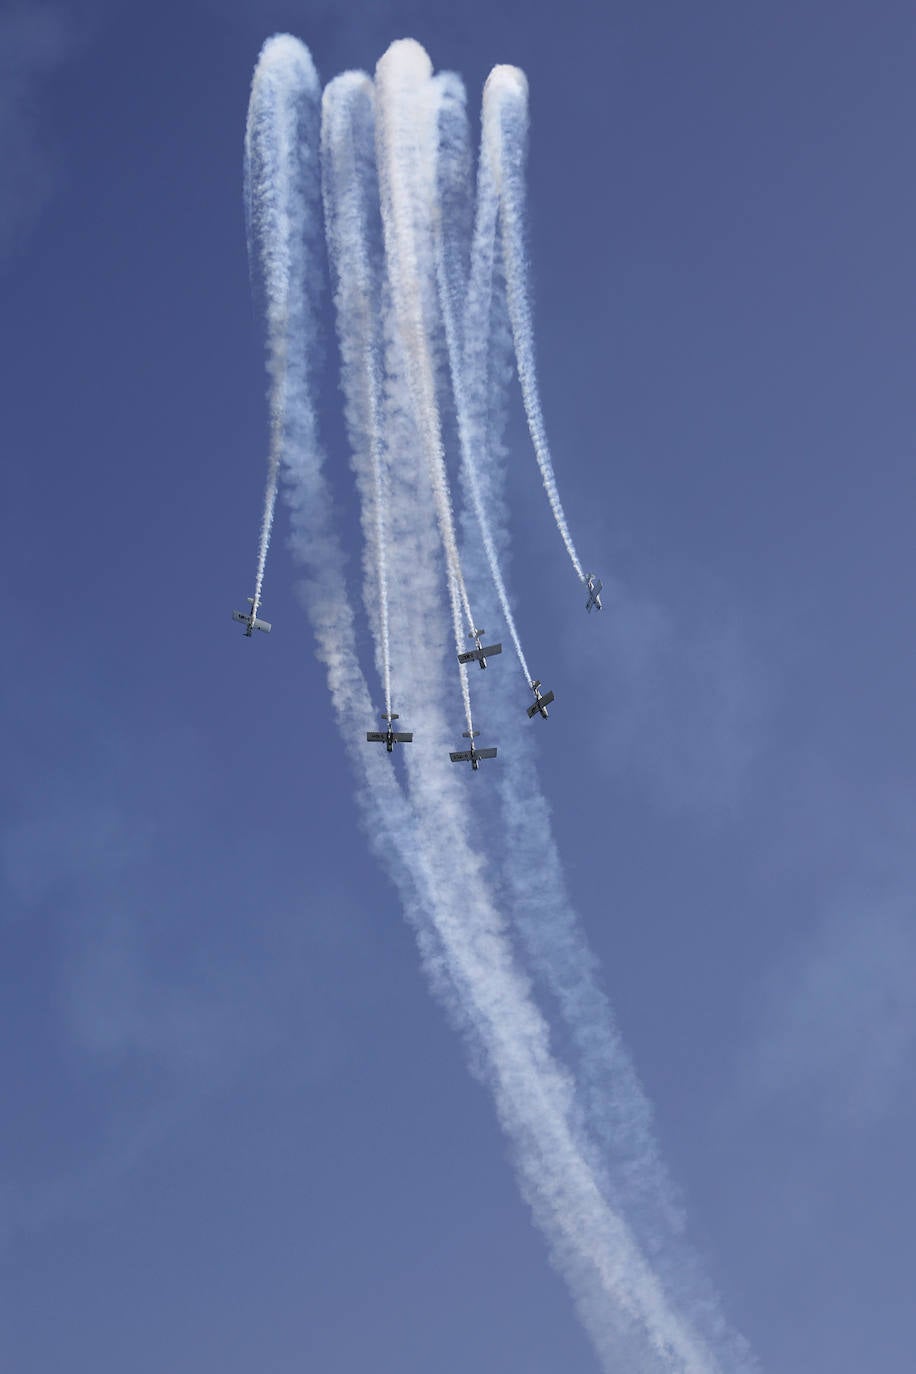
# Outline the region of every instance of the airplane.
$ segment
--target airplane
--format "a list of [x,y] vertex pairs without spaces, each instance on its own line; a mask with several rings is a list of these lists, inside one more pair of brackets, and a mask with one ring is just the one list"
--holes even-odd
[[232,614],[234,620],[247,626],[244,632],[246,637],[251,637],[255,629],[268,633],[271,629],[271,624],[258,618],[257,613],[258,607],[253,596],[248,598],[252,609],[247,615],[236,610]]
[[383,732],[367,732],[367,742],[384,742],[388,753],[393,752],[394,743],[405,743],[413,741],[413,732],[394,732],[391,723],[399,718],[398,713],[383,713],[381,717],[389,722],[387,730]]
[[540,680],[532,680],[531,688],[535,696],[535,703],[527,708],[528,717],[533,719],[535,714],[539,713],[543,718],[548,719],[547,705],[556,699],[552,690],[543,695],[540,690],[541,685]]
[[478,749],[474,744],[474,737],[478,735],[478,731],[464,732],[462,736],[471,740],[469,749],[462,751],[450,752],[450,761],[455,762],[470,762],[473,770],[477,772],[480,759],[496,758],[497,754],[497,748]]
[[502,652],[502,643],[486,646],[481,646],[481,638],[485,632],[482,628],[473,632],[467,636],[474,639],[476,646],[474,650],[459,654],[458,659],[459,663],[466,663],[476,659],[481,669],[485,669],[487,665],[486,660],[488,656],[493,656]]
[[594,574],[590,573],[586,577],[586,584],[588,592],[588,599],[586,605],[586,610],[590,612],[593,609],[601,610],[602,606],[600,594],[603,585],[601,581],[596,578]]

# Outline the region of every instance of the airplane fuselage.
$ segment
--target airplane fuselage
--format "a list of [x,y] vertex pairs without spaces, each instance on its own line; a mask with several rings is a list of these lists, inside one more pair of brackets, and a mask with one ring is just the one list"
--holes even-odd
[[540,680],[535,680],[530,684],[535,697],[535,701],[527,710],[528,718],[533,718],[536,713],[546,719],[548,718],[547,706],[556,699],[552,690],[543,695]]
[[233,619],[245,626],[243,633],[245,637],[251,638],[255,629],[266,633],[270,633],[271,625],[258,617],[259,602],[256,604],[255,598],[249,596],[248,600],[251,608],[247,614],[239,611],[233,611]]
[[480,760],[495,758],[497,754],[497,748],[478,749],[474,743],[474,737],[478,732],[464,732],[469,741],[469,749],[450,752],[450,758],[452,762],[470,762],[473,772],[478,770]]
[[467,663],[476,659],[481,669],[487,669],[487,657],[502,653],[502,644],[483,645],[481,641],[485,630],[479,629],[467,636],[475,641],[475,649],[458,655],[458,663]]
[[393,747],[395,743],[409,743],[413,741],[413,732],[399,732],[394,730],[393,722],[398,719],[397,713],[386,714],[382,715],[388,722],[386,730],[378,732],[367,732],[367,742],[385,743],[387,753],[393,753]]

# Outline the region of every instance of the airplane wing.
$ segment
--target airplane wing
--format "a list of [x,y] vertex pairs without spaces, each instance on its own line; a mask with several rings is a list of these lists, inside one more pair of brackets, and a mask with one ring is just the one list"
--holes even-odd
[[233,620],[242,623],[247,623],[248,617],[242,613],[236,610],[235,609],[232,613]]
[[[386,742],[387,734],[376,732],[367,732],[366,738],[368,742]],[[396,735],[395,738],[399,738]]]
[[555,700],[555,696],[552,690],[547,693],[539,696],[533,704],[527,708],[527,713],[529,718],[533,718],[535,714]]
[[271,624],[265,621],[256,618],[253,623],[254,628],[264,632],[269,633],[271,629]]
[[[450,760],[454,762],[460,762],[469,761],[473,758],[471,751],[461,751],[457,752],[450,752]],[[483,756],[485,751],[476,751],[479,757]]]
[[494,656],[502,652],[502,646],[500,642],[499,644],[484,646],[480,652],[483,656],[488,657]]
[[497,755],[497,747],[481,749],[476,751],[477,757],[480,759],[486,759],[495,758]]
[[468,651],[458,654],[457,656],[459,663],[466,663],[473,660],[479,659],[481,655],[484,651],[476,649],[472,651]]
[[402,732],[400,733],[395,733],[391,736],[395,742],[405,743],[413,741],[413,732]]

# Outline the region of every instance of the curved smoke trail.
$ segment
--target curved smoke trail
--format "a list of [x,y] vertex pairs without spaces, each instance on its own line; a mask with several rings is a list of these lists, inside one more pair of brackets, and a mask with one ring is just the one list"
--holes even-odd
[[[501,741],[500,768],[495,773],[501,823],[499,848],[504,902],[537,986],[549,992],[566,1032],[567,1057],[575,1076],[579,1143],[612,1209],[625,1219],[643,1253],[649,1256],[673,1307],[685,1314],[730,1374],[748,1374],[757,1367],[742,1337],[727,1327],[718,1297],[687,1237],[684,1208],[662,1158],[655,1132],[652,1111],[602,984],[600,968],[571,899],[554,835],[550,803],[545,797],[536,766],[533,732],[509,679],[494,675],[489,705]],[[462,550],[469,575],[484,567],[484,550],[470,538]],[[491,459],[486,477],[496,493],[506,476]],[[640,1371],[644,1366],[633,1353],[620,1367]],[[505,395],[495,397],[490,415],[504,409]],[[491,456],[499,450],[492,434],[486,450]]]
[[[469,779],[457,777],[441,752],[446,686],[443,656],[405,656],[405,691],[417,713],[418,737],[407,756],[409,792],[406,796],[385,753],[360,745],[370,699],[357,657],[353,612],[345,591],[344,557],[333,528],[311,394],[309,362],[319,342],[314,292],[292,288],[318,279],[317,251],[309,234],[291,235],[285,298],[291,304],[286,314],[267,311],[269,356],[285,351],[281,459],[292,516],[294,553],[307,572],[307,606],[327,673],[335,714],[361,784],[358,791],[372,841],[396,880],[434,986],[469,1039],[479,1071],[491,1089],[499,1118],[511,1144],[523,1193],[572,1292],[605,1370],[625,1368],[632,1374],[715,1374],[722,1366],[671,1303],[631,1228],[608,1202],[584,1136],[573,1083],[550,1049],[549,1029],[514,958],[505,919],[496,905],[481,844],[471,840],[475,814],[467,802]],[[385,339],[389,365],[381,425],[388,441],[403,457],[391,474],[393,510],[389,548],[392,626],[401,626],[410,612],[411,634],[435,643],[441,623],[433,561],[441,510],[429,477],[429,437],[424,416],[413,420],[415,381],[398,320]],[[287,68],[300,88],[302,149],[277,143],[279,210],[318,220],[318,86],[307,52],[297,44],[298,60]],[[431,357],[436,278],[429,270],[415,282],[421,318],[413,345]],[[370,350],[354,350],[354,366],[343,374],[349,403],[358,408],[377,361]],[[338,292],[341,332],[351,328],[352,297]],[[347,230],[361,236],[359,251],[370,252],[363,222],[357,216]],[[398,315],[397,302],[387,300],[386,311]]]
[[[582,1147],[592,1161],[611,1205],[626,1218],[644,1251],[650,1255],[675,1305],[689,1316],[733,1374],[755,1368],[745,1341],[727,1328],[714,1290],[686,1239],[683,1208],[660,1155],[649,1104],[600,983],[598,966],[570,899],[552,829],[551,812],[537,776],[530,724],[524,719],[510,682],[496,675],[490,700],[505,748],[497,778],[504,832],[501,848],[509,909],[534,975],[553,998],[568,1031],[576,1069],[577,1095],[582,1114]],[[490,538],[503,550],[509,543],[504,494],[506,475],[501,438],[507,407],[506,387],[511,341],[502,331],[498,306],[469,336],[475,347],[468,360],[469,387],[487,393],[478,410],[484,431],[477,437],[480,477],[487,493]],[[490,559],[481,528],[479,543],[469,538],[464,547],[465,566],[472,572]],[[478,170],[477,227],[488,213],[484,157]],[[471,253],[471,280],[477,246]],[[467,298],[476,298],[472,284]]]
[[571,561],[580,581],[585,582],[585,574],[577,554],[557,488],[542,410],[536,372],[534,336],[530,304],[524,230],[525,194],[525,161],[528,125],[527,80],[519,68],[501,65],[492,69],[484,90],[482,116],[482,160],[488,164],[498,187],[500,228],[509,307],[520,384],[531,438],[553,515]]
[[[449,988],[458,1000],[458,1019],[470,1036],[505,1130],[513,1144],[522,1189],[549,1243],[554,1260],[570,1284],[583,1319],[604,1359],[635,1342],[638,1331],[660,1357],[667,1350],[680,1352],[686,1369],[709,1371],[712,1367],[666,1299],[624,1223],[609,1209],[571,1126],[576,1113],[569,1080],[549,1050],[549,1030],[515,964],[504,921],[488,893],[480,848],[471,841],[464,780],[456,777],[443,752],[430,746],[443,732],[444,667],[441,661],[405,657],[402,688],[411,705],[410,723],[417,729],[408,759],[411,810],[410,829],[392,836],[403,866],[421,861],[423,885],[430,906],[417,916],[433,925]],[[425,435],[408,429],[400,433],[398,473],[412,499],[396,498],[397,536],[391,540],[392,621],[399,625],[407,613],[424,641],[439,619],[436,590],[428,569],[438,514],[426,475]],[[406,372],[388,371],[387,415],[404,415],[411,407],[412,387]],[[350,372],[344,383],[360,392],[366,382]],[[416,289],[433,293],[436,283],[427,274]],[[345,734],[357,729],[356,722],[341,718]]]
[[302,136],[317,79],[308,51],[289,35],[278,35],[265,42],[253,75],[244,142],[244,188],[250,274],[265,311],[268,355],[270,431],[267,477],[258,549],[254,602],[255,615],[260,604],[276,502],[280,462],[285,441],[286,395],[293,372],[301,363],[291,356],[290,346],[307,283],[298,275],[302,266],[296,240],[306,231],[304,188],[316,153]]
[[321,143],[326,237],[335,285],[335,301],[347,424],[362,498],[363,528],[371,575],[366,577],[367,607],[377,609],[380,665],[387,716],[392,712],[388,569],[386,515],[391,495],[381,428],[381,351],[378,337],[381,291],[368,246],[368,226],[373,194],[378,205],[373,153],[374,91],[369,77],[359,73],[344,73],[326,86],[322,103]]
[[[435,107],[429,58],[419,44],[409,39],[392,44],[376,68],[378,172],[386,254],[394,314],[408,368],[412,400],[434,494],[438,523],[444,551],[456,654],[464,650],[463,632],[475,629],[456,540],[437,399],[434,363],[430,352],[420,283],[429,273],[429,223],[435,192]],[[474,734],[466,669],[460,664],[460,679],[468,734]]]
[[451,376],[463,470],[499,603],[527,685],[533,682],[511,608],[479,473],[485,462],[486,424],[486,355],[491,306],[498,200],[489,165],[482,163],[477,187],[477,209],[469,271],[463,272],[462,252],[452,227],[456,219],[451,211],[469,162],[469,140],[463,84],[450,72],[437,77],[435,82],[439,103],[439,199],[446,202],[436,219],[436,273]]

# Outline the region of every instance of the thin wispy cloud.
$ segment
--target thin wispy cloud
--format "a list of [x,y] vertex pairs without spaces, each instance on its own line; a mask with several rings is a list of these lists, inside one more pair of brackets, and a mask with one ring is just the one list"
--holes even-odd
[[830,915],[788,951],[765,981],[763,1005],[751,1058],[751,1081],[759,1097],[770,1103],[795,1099],[795,1109],[816,1117],[824,1128],[872,1126],[893,1113],[909,1083],[916,1040],[916,997],[913,990],[916,965],[916,920],[912,902],[865,894],[840,913]]
[[[265,911],[255,884],[236,879],[230,892],[222,877],[236,857],[232,840],[218,846],[206,881],[188,879],[200,841],[192,820],[200,801],[200,749],[188,730],[156,731],[156,750],[180,761],[188,791],[178,799],[171,767],[158,771],[151,762],[150,742],[92,722],[91,703],[81,702],[82,732],[77,756],[25,786],[8,806],[0,860],[0,907],[4,920],[5,1015],[9,1032],[0,1047],[0,1068],[10,1082],[21,1075],[24,1043],[39,1034],[42,1064],[25,1109],[0,1144],[0,1250],[16,1235],[111,1207],[150,1157],[163,1153],[207,1111],[207,1102],[258,1066],[283,1077],[284,1089],[334,1076],[348,1056],[344,989],[327,989],[315,973],[315,944],[347,940],[345,892],[318,885],[308,898],[315,923],[303,923],[300,900]],[[59,1102],[69,1103],[66,1143],[58,1148],[50,1122]],[[348,952],[350,964],[363,957],[358,949]]]
[[753,645],[737,622],[725,613],[719,619],[697,605],[692,614],[680,595],[670,608],[658,599],[617,584],[606,587],[605,605],[615,629],[612,649],[605,643],[588,643],[584,650],[592,681],[610,706],[601,736],[605,760],[615,773],[625,772],[648,797],[670,811],[699,813],[714,821],[736,806],[746,793],[754,764],[763,747],[769,699],[773,686],[759,664]]

